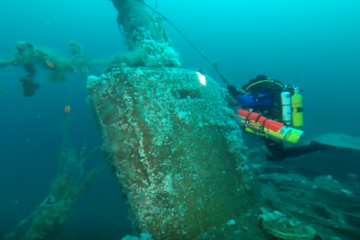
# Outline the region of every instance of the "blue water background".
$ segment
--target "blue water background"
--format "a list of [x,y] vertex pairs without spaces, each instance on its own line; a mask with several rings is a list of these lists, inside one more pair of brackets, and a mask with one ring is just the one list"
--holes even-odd
[[[232,83],[240,86],[257,74],[264,74],[290,84],[294,84],[304,89],[305,122],[303,138],[307,139],[330,132],[360,136],[359,120],[360,58],[360,2],[355,0],[336,1],[320,0],[316,1],[302,0],[287,1],[279,0],[230,0],[220,1],[198,0],[175,0],[167,1],[159,0],[158,10],[166,16],[203,52],[210,58],[218,61],[219,67]],[[23,98],[18,77],[24,72],[19,67],[0,68],[0,85],[9,89],[0,99],[0,236],[12,230],[18,222],[29,214],[46,196],[57,169],[57,163],[62,141],[65,100],[84,84],[83,79],[75,74],[68,74],[67,84],[48,84],[41,72],[37,77],[42,87],[33,98]],[[116,11],[110,2],[105,0],[60,0],[1,0],[0,5],[0,57],[11,56],[15,51],[15,42],[27,40],[37,46],[57,49],[65,56],[70,57],[68,42],[74,40],[83,46],[85,55],[90,58],[105,58],[127,49],[116,25]],[[120,190],[111,171],[107,167],[100,175],[89,192],[74,205],[74,217],[69,220],[69,228],[75,235],[95,239],[119,239],[124,235],[131,232]],[[90,125],[93,133],[87,148],[92,149],[101,141],[88,104],[85,89],[70,102],[72,110],[69,119],[69,136],[71,145],[80,150]],[[202,68],[221,84],[223,84],[214,71],[190,46],[176,31],[167,24],[171,36],[177,50],[189,69]],[[96,153],[88,162],[88,169],[101,161]],[[99,75],[98,69],[92,69],[92,74]],[[155,0],[146,1],[154,7]]]

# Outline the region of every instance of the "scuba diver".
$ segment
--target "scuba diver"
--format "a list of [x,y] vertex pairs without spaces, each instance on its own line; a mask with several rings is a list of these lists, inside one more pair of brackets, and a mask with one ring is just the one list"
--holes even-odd
[[241,90],[232,85],[226,86],[229,92],[243,108],[238,110],[239,115],[236,116],[244,130],[264,137],[267,149],[271,152],[272,156],[268,156],[268,160],[273,161],[279,161],[287,158],[296,157],[310,153],[336,148],[335,146],[327,145],[312,141],[309,145],[285,148],[283,142],[297,143],[302,133],[302,131],[293,127],[301,127],[303,124],[303,115],[302,98],[299,93],[303,91],[293,85],[285,85],[281,82],[275,79],[271,79],[264,75],[259,75],[249,80],[248,84],[242,86]]

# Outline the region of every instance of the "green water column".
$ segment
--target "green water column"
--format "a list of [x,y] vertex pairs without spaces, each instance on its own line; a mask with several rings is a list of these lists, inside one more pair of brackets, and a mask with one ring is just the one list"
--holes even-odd
[[117,21],[123,25],[123,31],[129,45],[130,51],[146,50],[148,54],[147,60],[143,67],[136,68],[121,64],[99,77],[92,76],[88,78],[87,86],[94,113],[101,130],[105,150],[109,156],[109,162],[124,193],[133,227],[137,233],[148,232],[157,240],[168,239],[225,239],[249,228],[255,220],[255,214],[251,211],[257,203],[258,189],[251,172],[246,155],[247,149],[243,145],[240,129],[231,116],[233,112],[226,106],[226,90],[222,88],[211,78],[183,68],[178,54],[174,51],[167,34],[160,20],[151,16],[138,1],[113,0],[114,4],[121,15]]

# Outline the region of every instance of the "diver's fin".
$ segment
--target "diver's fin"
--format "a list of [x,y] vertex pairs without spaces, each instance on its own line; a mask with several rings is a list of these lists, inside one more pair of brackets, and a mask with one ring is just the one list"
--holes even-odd
[[337,148],[336,146],[320,143],[316,141],[311,141],[310,145],[311,149],[315,152],[318,151],[322,151],[331,149],[335,149]]
[[335,179],[339,181],[344,180],[347,174],[355,174],[360,175],[359,161],[360,157],[360,150],[351,148],[337,147],[333,149],[326,149],[326,151],[321,151],[321,150],[301,156],[290,159],[284,161],[290,161],[295,162],[296,168],[302,171],[310,171],[314,173],[318,173],[324,176],[331,175]]

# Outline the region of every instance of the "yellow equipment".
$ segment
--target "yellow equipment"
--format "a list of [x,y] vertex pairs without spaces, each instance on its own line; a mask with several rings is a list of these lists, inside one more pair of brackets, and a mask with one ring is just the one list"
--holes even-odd
[[303,126],[303,108],[302,97],[299,93],[299,89],[295,89],[293,96],[291,98],[292,117],[292,125],[295,127],[299,127]]

